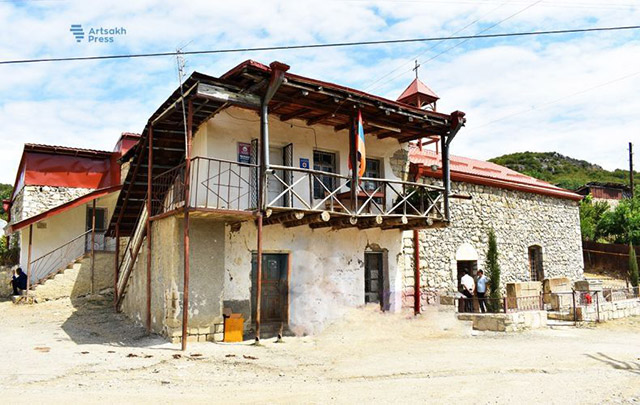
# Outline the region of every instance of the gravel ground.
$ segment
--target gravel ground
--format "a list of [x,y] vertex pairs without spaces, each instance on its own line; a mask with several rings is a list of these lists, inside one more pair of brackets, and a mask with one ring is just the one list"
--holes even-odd
[[190,343],[187,352],[157,336],[148,336],[121,314],[115,314],[107,298],[98,299],[57,300],[30,306],[1,302],[0,350],[4,361],[0,390],[4,403],[58,403],[80,400],[85,403],[104,402],[169,403],[187,400],[198,403],[355,403],[359,402],[438,403],[640,403],[640,318],[631,318],[583,328],[564,327],[511,334],[473,332],[467,323],[455,320],[452,311],[434,307],[418,318],[408,314],[385,314],[372,307],[356,309],[318,336],[288,337],[282,345],[268,338],[260,348],[247,343],[234,344]]

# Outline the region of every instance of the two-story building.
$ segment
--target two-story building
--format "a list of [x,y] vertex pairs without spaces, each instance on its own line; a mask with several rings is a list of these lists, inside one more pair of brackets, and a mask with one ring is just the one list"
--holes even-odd
[[[404,230],[447,226],[449,209],[448,152],[450,142],[464,123],[464,113],[445,114],[368,94],[354,89],[289,73],[289,67],[276,61],[269,66],[247,60],[218,78],[194,72],[150,117],[137,145],[122,158],[130,165],[109,229],[117,240],[118,256],[116,306],[154,331],[186,344],[186,338],[220,340],[225,309],[241,314],[259,338],[261,325],[274,329],[287,328],[298,334],[314,333],[348,309],[371,301],[390,311],[402,308],[402,236]],[[442,160],[443,185],[437,186],[410,181],[408,142],[432,136],[440,139],[444,156]],[[365,149],[357,146],[360,126],[365,134],[366,164],[358,166]]]

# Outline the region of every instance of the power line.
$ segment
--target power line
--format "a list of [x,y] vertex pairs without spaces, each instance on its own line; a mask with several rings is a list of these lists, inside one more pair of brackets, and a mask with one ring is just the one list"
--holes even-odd
[[[219,49],[181,52],[182,55],[191,55],[214,54],[290,50],[345,47],[372,45],[380,45],[455,40],[484,39],[546,35],[554,35],[611,31],[634,30],[640,29],[640,25],[627,26],[602,27],[559,30],[536,31],[490,34],[449,37],[433,37],[387,40],[365,41],[318,44],[293,45],[264,47]],[[176,56],[179,52],[157,52],[153,53],[74,57],[28,59],[0,61],[0,65],[74,61],[101,60],[106,60],[151,57]]]
[[504,120],[535,111],[539,111],[552,105],[573,97],[604,87],[611,84],[615,83],[640,75],[640,70],[611,80],[610,80],[588,88],[583,89],[556,99],[533,106],[528,109],[509,114],[474,127],[473,130],[476,130]]
[[[501,20],[478,32],[474,35],[479,35],[492,29],[504,22],[520,14],[543,1],[544,0],[537,0],[523,8]],[[469,41],[472,38],[468,38],[463,40],[444,50],[421,63],[423,65],[435,59],[453,49]],[[379,84],[372,89],[378,88],[388,83],[405,74],[408,71],[404,71],[396,75],[382,83]],[[436,47],[434,46],[419,55],[420,56],[432,49]],[[370,86],[367,90],[371,90]],[[436,46],[440,44],[439,42]]]
[[[377,83],[401,69],[402,69],[407,62],[412,62],[426,53],[438,47],[442,42],[438,42],[427,49],[421,53],[400,65],[367,85],[364,90],[366,91],[370,89]],[[480,21],[482,19],[508,3],[508,1],[504,1],[502,4],[483,15],[454,32],[449,35],[454,36]]]

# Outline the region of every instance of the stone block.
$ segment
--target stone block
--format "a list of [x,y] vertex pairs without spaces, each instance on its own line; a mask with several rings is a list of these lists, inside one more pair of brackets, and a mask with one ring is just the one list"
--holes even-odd
[[595,292],[602,291],[603,287],[602,280],[596,280],[590,279],[588,280],[580,280],[575,282],[575,288],[577,291],[590,292]]

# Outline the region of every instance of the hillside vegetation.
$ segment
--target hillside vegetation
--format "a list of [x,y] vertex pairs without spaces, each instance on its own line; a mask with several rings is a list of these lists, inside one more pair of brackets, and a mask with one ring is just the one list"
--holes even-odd
[[[489,160],[489,161],[509,168],[516,171],[557,185],[561,187],[573,190],[589,182],[611,182],[628,184],[628,171],[619,169],[608,171],[597,165],[583,160],[574,159],[555,152],[518,152],[497,157]],[[640,177],[635,170],[634,181],[636,185],[640,184]],[[620,166],[625,166],[629,162],[620,162]]]

